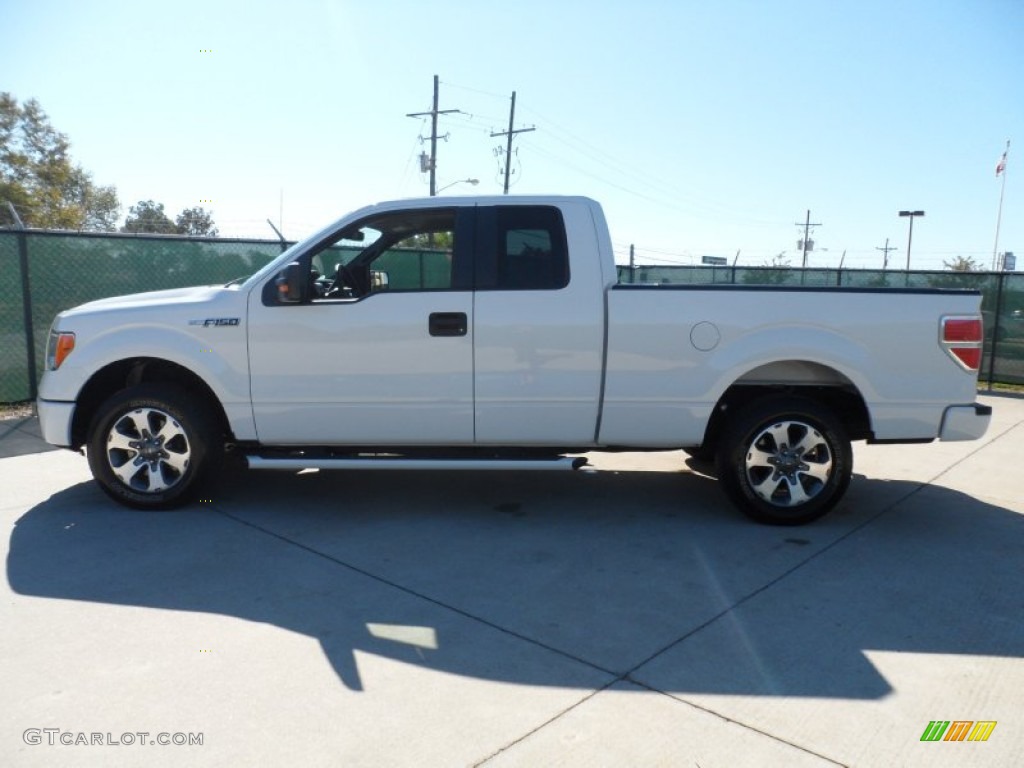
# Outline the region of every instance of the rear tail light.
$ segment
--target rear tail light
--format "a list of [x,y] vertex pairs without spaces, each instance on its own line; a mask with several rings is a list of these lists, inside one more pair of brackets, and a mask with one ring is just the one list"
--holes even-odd
[[980,368],[982,353],[983,331],[983,324],[980,316],[949,316],[941,318],[940,335],[940,341],[946,352],[966,370],[976,373]]

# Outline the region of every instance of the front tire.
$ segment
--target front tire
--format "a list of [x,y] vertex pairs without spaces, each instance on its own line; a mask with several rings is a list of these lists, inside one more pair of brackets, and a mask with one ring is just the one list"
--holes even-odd
[[838,503],[848,487],[852,473],[852,449],[844,427],[831,411],[811,399],[793,396],[772,396],[753,402],[733,416],[720,440],[716,463],[720,481],[729,498],[748,516],[759,522],[777,525],[800,525],[822,517]]
[[117,392],[97,409],[89,430],[88,459],[93,476],[105,493],[121,504],[138,509],[166,509],[180,506],[190,501],[214,474],[223,454],[223,439],[211,408],[197,395],[177,385],[146,383]]

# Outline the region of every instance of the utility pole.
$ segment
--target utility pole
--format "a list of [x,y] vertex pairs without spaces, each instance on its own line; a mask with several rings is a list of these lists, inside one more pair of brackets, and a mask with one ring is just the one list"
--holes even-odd
[[462,110],[455,109],[445,110],[439,110],[439,76],[433,75],[433,106],[429,112],[411,113],[405,116],[416,118],[424,117],[429,115],[432,119],[431,139],[431,150],[429,159],[430,187],[430,196],[436,196],[436,171],[437,131],[437,123],[438,115],[445,114],[458,113]]
[[516,98],[516,92],[512,91],[509,124],[507,132],[491,132],[490,137],[507,136],[506,159],[504,185],[503,193],[507,195],[509,190],[509,183],[511,171],[510,167],[513,136],[519,133],[534,131],[536,127],[517,129],[513,130],[514,117]]
[[910,259],[912,240],[913,222],[916,217],[923,217],[926,211],[918,210],[916,211],[899,211],[899,216],[909,218],[909,222],[908,241],[906,257],[906,270],[909,274],[910,268]]
[[884,255],[883,266],[883,271],[887,270],[888,258],[888,253],[891,251],[898,250],[898,248],[894,246],[892,247],[889,246],[889,238],[887,238],[885,243],[885,247],[875,247],[876,250],[883,251]]
[[804,237],[802,243],[802,249],[803,253],[802,260],[802,268],[806,269],[807,265],[807,255],[809,248],[809,231],[811,226],[821,226],[821,223],[812,223],[810,220],[811,211],[807,209],[806,220],[804,223],[797,222],[796,226],[804,226]]
[[629,257],[629,273],[630,277],[629,282],[634,284],[635,280],[635,259],[634,244],[630,244]]

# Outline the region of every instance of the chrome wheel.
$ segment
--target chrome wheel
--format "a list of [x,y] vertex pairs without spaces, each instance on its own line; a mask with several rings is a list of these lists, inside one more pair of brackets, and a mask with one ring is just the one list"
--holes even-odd
[[109,430],[106,443],[106,458],[112,473],[130,488],[141,493],[159,493],[172,488],[180,482],[191,462],[191,448],[187,434],[178,420],[159,408],[147,407],[133,410],[119,417]]
[[748,479],[753,491],[766,502],[779,507],[791,507],[805,504],[816,496],[825,488],[832,471],[832,455],[827,442],[821,433],[809,425],[798,421],[783,421],[765,428],[754,439],[746,455],[745,466]]
[[835,506],[847,490],[852,475],[853,453],[844,425],[829,407],[810,398],[779,393],[754,400],[732,414],[719,438],[716,470],[723,489],[742,511],[759,522],[778,525],[800,525],[819,518]]

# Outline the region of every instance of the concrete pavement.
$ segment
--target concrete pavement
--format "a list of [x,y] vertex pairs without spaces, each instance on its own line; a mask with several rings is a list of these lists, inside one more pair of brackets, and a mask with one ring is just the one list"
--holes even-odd
[[[873,766],[1018,765],[1024,748],[1024,478],[1019,469],[1024,440],[1024,399],[993,395],[994,422],[984,441],[917,446],[856,446],[855,480],[841,507],[817,524],[785,529],[757,526],[732,510],[711,478],[687,468],[680,453],[594,456],[599,473],[366,473],[242,474],[223,486],[211,500],[176,513],[138,513],[115,506],[91,483],[84,457],[66,452],[29,453],[32,423],[7,432],[27,441],[0,462],[0,519],[6,527],[6,577],[0,611],[0,765],[488,765]],[[932,720],[997,722],[987,742],[921,742],[921,735]],[[202,734],[202,745],[150,745],[161,734]]]

